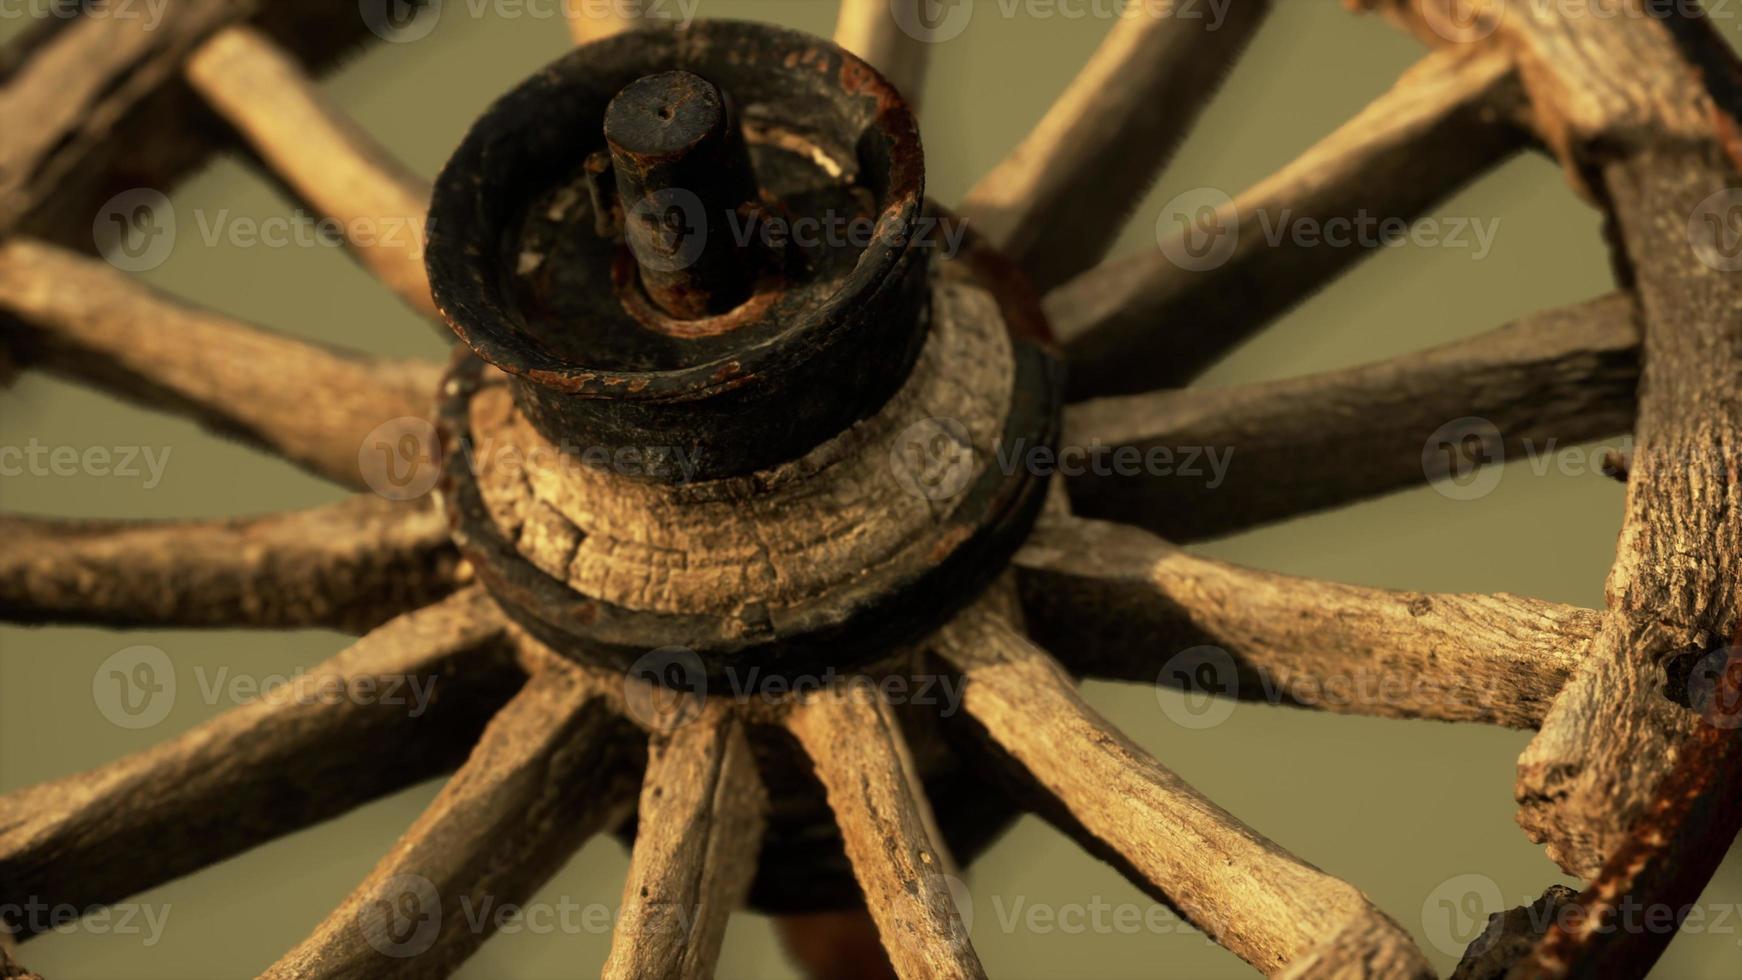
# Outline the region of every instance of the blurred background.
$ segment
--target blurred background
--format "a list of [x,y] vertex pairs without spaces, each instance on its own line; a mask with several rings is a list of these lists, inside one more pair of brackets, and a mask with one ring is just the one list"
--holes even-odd
[[[1483,727],[1375,720],[1242,703],[1219,726],[1194,730],[1169,721],[1178,693],[1091,682],[1087,699],[1165,764],[1292,852],[1359,886],[1415,936],[1440,970],[1448,971],[1487,913],[1527,902],[1564,878],[1513,823],[1514,762],[1529,734]],[[1468,336],[1540,308],[1588,299],[1611,288],[1598,214],[1574,197],[1554,163],[1530,155],[1503,166],[1449,201],[1437,215],[1495,224],[1491,249],[1404,246],[1383,250],[1218,366],[1202,383],[1216,386],[1342,367]],[[1494,493],[1462,502],[1425,488],[1201,546],[1202,553],[1254,566],[1370,585],[1438,591],[1512,591],[1597,608],[1621,513],[1623,488],[1595,470],[1510,463]],[[364,876],[439,789],[439,782],[416,787],[137,898],[163,918],[160,935],[48,933],[25,946],[25,964],[56,980],[192,980],[252,976],[301,939]],[[1352,16],[1331,0],[1289,0],[1278,7],[1155,190],[1135,207],[1119,251],[1152,249],[1163,204],[1183,192],[1207,186],[1232,195],[1278,168],[1382,93],[1424,50],[1377,19]],[[1035,819],[1024,819],[969,870],[974,940],[992,977],[1250,977],[1251,969],[1153,905],[1114,872]],[[92,676],[103,659],[135,643],[160,647],[186,671],[273,677],[315,664],[346,645],[338,634],[0,628],[0,792],[89,768],[163,740],[224,709],[209,698],[182,697],[159,725],[132,731],[107,722],[92,700]],[[0,509],[71,516],[200,517],[308,507],[340,498],[344,491],[171,419],[28,372],[0,396],[0,445],[141,446],[169,453],[160,480],[19,475],[0,481]],[[427,37],[369,48],[322,82],[326,93],[415,170],[431,177],[487,102],[569,47],[567,29],[546,4],[449,2]],[[1111,27],[1107,3],[1023,4],[978,0],[970,27],[936,49],[922,102],[930,194],[949,204],[1019,141]],[[332,246],[235,247],[183,233],[166,263],[142,276],[158,288],[276,330],[384,354],[442,357],[446,342]],[[610,922],[558,932],[531,925],[491,939],[458,975],[479,980],[591,976],[608,953]],[[1742,975],[1742,859],[1733,851],[1706,896],[1706,927],[1677,939],[1656,976],[1730,980]],[[171,195],[182,222],[282,218],[298,206],[239,160],[220,159]],[[619,842],[597,839],[560,871],[534,902],[614,910],[628,861]],[[838,5],[827,0],[698,0],[700,16],[764,20],[829,35]],[[791,977],[766,920],[741,914],[728,934],[720,975],[733,978]],[[1601,446],[1563,447],[1589,464],[1602,456]],[[3,16],[0,35],[16,35],[25,21]]]

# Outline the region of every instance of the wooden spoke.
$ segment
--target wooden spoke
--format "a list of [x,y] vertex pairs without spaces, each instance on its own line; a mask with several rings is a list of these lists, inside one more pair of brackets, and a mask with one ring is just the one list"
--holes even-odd
[[588,837],[621,824],[634,806],[635,760],[627,757],[624,724],[578,671],[553,670],[540,673],[492,720],[472,754],[431,805],[361,885],[305,941],[263,974],[263,978],[374,978],[447,976],[487,938],[499,919],[491,910],[523,904]]
[[445,518],[429,502],[399,504],[361,494],[332,506],[269,516],[208,521],[97,521],[0,515],[0,535],[9,545],[0,554],[0,620],[29,623],[66,623],[101,626],[328,628],[360,634],[391,618],[440,599],[469,575],[450,544]]
[[1518,131],[1500,120],[1517,109],[1518,88],[1508,55],[1499,50],[1441,52],[1430,55],[1360,114],[1293,162],[1221,207],[1210,220],[1199,216],[1156,249],[1101,265],[1049,293],[1045,307],[1070,357],[1074,398],[1130,393],[1187,382],[1274,317],[1371,252],[1370,248],[1306,247],[1290,236],[1270,244],[1279,226],[1309,219],[1324,228],[1332,220],[1412,221],[1523,143]]
[[363,263],[409,305],[427,314],[436,314],[422,259],[424,224],[430,193],[429,182],[407,170],[325,98],[293,57],[256,29],[238,26],[219,31],[187,60],[185,75],[190,84],[222,115],[302,198],[340,225],[345,238]]
[[[443,771],[459,762],[490,714],[521,683],[522,675],[503,637],[503,619],[480,589],[465,590],[442,603],[394,620],[293,682],[144,752],[89,772],[0,796],[0,904],[33,899],[80,908],[119,900]],[[191,696],[201,688],[185,676],[169,695]],[[143,678],[161,691],[174,678]]]
[[952,866],[939,841],[911,757],[890,706],[872,686],[847,683],[817,695],[793,710],[787,725],[811,759],[837,820],[846,850],[889,959],[902,979],[984,977],[951,892]]
[[616,0],[610,3],[575,3],[564,7],[568,19],[570,34],[577,45],[614,36],[622,32],[639,28],[645,24],[645,20],[630,0]]
[[1433,977],[1433,973],[1407,936],[1354,887],[1305,864],[1216,806],[1114,729],[1082,700],[1065,670],[984,606],[972,610],[938,634],[937,651],[964,674],[965,713],[995,747],[1028,775],[1041,798],[1040,809],[1096,852],[1113,858],[1144,887],[1158,890],[1207,934],[1266,974]]
[[[837,44],[866,61],[886,77],[917,111],[922,96],[926,71],[933,43],[913,35],[923,29],[923,7],[935,0],[843,0],[833,40]],[[896,8],[897,4],[909,7],[906,25],[897,20]]]
[[[1421,483],[1444,473],[1446,452],[1463,452],[1454,441],[1433,444],[1444,428],[1462,419],[1483,419],[1493,434],[1470,466],[1627,431],[1632,422],[1638,375],[1638,329],[1633,298],[1616,294],[1578,306],[1544,312],[1464,341],[1361,367],[1295,379],[1218,389],[1179,389],[1084,402],[1068,409],[1064,444],[1086,461],[1113,464],[1121,452],[1144,461],[1166,458],[1166,466],[1085,465],[1068,481],[1073,508],[1086,515],[1141,525],[1178,542],[1211,537]],[[1178,469],[1187,455],[1201,478],[1184,478]]]
[[1486,722],[1525,729],[1539,725],[1552,699],[1578,664],[1598,626],[1600,613],[1512,595],[1428,594],[1377,589],[1285,576],[1199,558],[1128,526],[1078,519],[1045,522],[1015,560],[1030,629],[1074,671],[1098,677],[1216,689],[1246,699],[1312,706],[1336,712]]
[[0,309],[21,320],[24,328],[2,338],[27,363],[102,387],[120,396],[191,416],[209,428],[263,446],[320,475],[359,489],[367,487],[358,461],[368,435],[389,422],[403,421],[417,432],[434,431],[412,423],[430,414],[440,377],[438,364],[410,361],[379,361],[285,337],[179,302],[144,285],[104,263],[37,242],[17,239],[0,244]]
[[959,212],[1025,270],[1037,288],[1044,291],[1090,268],[1104,258],[1129,216],[1271,8],[1268,0],[1245,0],[1229,6],[1219,20],[1177,5],[1128,11],[1032,132],[967,194]]
[[607,978],[712,978],[729,914],[743,904],[756,869],[767,801],[741,724],[715,711],[650,744],[648,767],[640,798],[638,830],[611,953],[602,975]]

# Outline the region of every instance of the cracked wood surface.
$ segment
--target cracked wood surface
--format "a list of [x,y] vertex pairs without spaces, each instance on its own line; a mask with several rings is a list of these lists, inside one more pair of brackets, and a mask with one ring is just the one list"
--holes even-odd
[[847,682],[822,692],[793,709],[786,723],[812,762],[837,821],[847,854],[896,975],[906,980],[985,977],[952,893],[953,865],[932,833],[934,823],[909,751],[893,711],[875,686]]
[[625,748],[624,723],[613,715],[588,678],[573,669],[539,672],[490,722],[465,764],[451,777],[439,795],[371,873],[306,940],[262,974],[266,980],[314,977],[351,980],[444,976],[456,969],[495,929],[504,906],[521,906],[593,834],[614,828],[631,813],[639,772]]
[[25,363],[90,384],[129,400],[187,415],[214,431],[265,448],[321,476],[361,490],[368,487],[358,461],[370,433],[393,420],[426,418],[432,411],[441,367],[431,362],[374,359],[277,334],[183,302],[156,291],[103,262],[31,240],[15,239],[0,244],[0,307],[21,323],[0,338]]
[[[1502,459],[1625,432],[1631,427],[1638,376],[1638,328],[1633,297],[1619,293],[1583,304],[1539,313],[1469,339],[1359,367],[1290,379],[1223,388],[1170,390],[1079,403],[1067,409],[1064,443],[1108,464],[1116,452],[1169,453],[1168,475],[1089,467],[1069,479],[1072,507],[1087,516],[1133,523],[1179,542],[1218,536],[1428,481],[1432,436],[1450,423],[1474,416],[1492,425],[1504,442],[1483,449]],[[1176,472],[1186,452],[1194,453],[1201,479]],[[1226,453],[1225,473],[1213,475],[1203,453]]]
[[[1490,723],[1534,729],[1582,657],[1599,625],[1600,613],[1513,595],[1434,594],[1380,589],[1288,576],[1201,558],[1126,525],[1071,518],[1044,521],[1015,560],[1028,626],[1038,640],[1074,671],[1097,677],[1200,688],[1211,686],[1243,699],[1308,706],[1343,713]],[[1222,652],[1173,658],[1206,645]],[[1205,664],[1216,676],[1199,676]]]
[[602,973],[606,980],[702,980],[713,977],[729,915],[743,904],[756,869],[767,802],[742,725],[717,708],[649,744],[648,766],[639,801],[639,824],[609,958]]
[[1028,274],[1036,289],[1045,291],[1091,268],[1104,259],[1132,211],[1215,92],[1270,10],[1270,0],[1237,0],[1213,20],[1203,9],[1181,5],[1133,7],[1117,20],[1090,59],[1023,141],[969,191],[958,212]]
[[238,26],[224,29],[202,45],[187,61],[185,77],[219,114],[229,121],[283,180],[324,215],[339,222],[346,240],[359,260],[409,305],[425,314],[437,315],[423,262],[424,227],[431,184],[402,165],[326,98],[298,61],[257,29]]
[[[843,0],[833,38],[834,43],[859,57],[885,76],[915,111],[919,109],[933,42],[913,37],[908,31],[925,29],[927,5],[934,0]],[[905,14],[897,15],[896,7],[904,3],[908,9]],[[898,22],[897,16],[905,16],[907,23]]]
[[1083,701],[1066,671],[1001,617],[979,605],[941,631],[933,648],[965,676],[963,704],[967,717],[1028,776],[1045,802],[1042,813],[1097,853],[1114,856],[1141,887],[1157,889],[1197,927],[1267,975],[1398,977],[1433,977],[1433,973],[1408,936],[1353,887],[1301,861],[1215,805],[1116,730]]
[[391,618],[440,600],[470,576],[449,541],[445,519],[429,502],[393,503],[372,495],[360,495],[325,507],[271,515],[202,521],[84,520],[0,514],[0,536],[8,544],[0,553],[0,620],[29,623],[63,623],[112,627],[325,628],[360,634]]
[[1069,356],[1072,398],[1132,393],[1188,382],[1267,323],[1373,251],[1365,248],[1306,247],[1288,240],[1272,246],[1266,232],[1282,223],[1311,219],[1318,223],[1367,215],[1412,221],[1522,146],[1522,136],[1508,121],[1519,105],[1518,84],[1504,51],[1451,51],[1431,54],[1358,115],[1273,175],[1221,206],[1207,223],[1195,221],[1157,249],[1102,264],[1047,294],[1045,308]]
[[504,623],[482,590],[471,589],[383,626],[281,689],[219,715],[171,740],[90,771],[0,796],[0,904],[30,899],[84,908],[125,898],[444,771],[461,761],[493,708],[506,700],[524,677],[504,641]]

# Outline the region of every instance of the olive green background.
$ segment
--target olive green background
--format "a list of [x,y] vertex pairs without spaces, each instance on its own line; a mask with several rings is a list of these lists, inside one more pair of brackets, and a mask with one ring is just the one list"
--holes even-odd
[[[1564,879],[1513,823],[1513,762],[1529,736],[1492,728],[1349,717],[1242,704],[1219,726],[1197,731],[1169,720],[1178,698],[1146,687],[1089,683],[1087,698],[1163,762],[1288,849],[1359,886],[1417,937],[1442,972],[1456,959],[1430,942],[1462,875],[1487,876],[1509,907]],[[1464,337],[1538,308],[1593,297],[1610,286],[1597,214],[1575,198],[1552,163],[1529,157],[1505,165],[1444,205],[1441,216],[1500,220],[1492,254],[1403,246],[1380,253],[1213,370],[1205,384],[1244,382],[1345,366]],[[1374,585],[1446,591],[1510,591],[1598,607],[1621,511],[1623,488],[1589,471],[1576,476],[1515,461],[1490,496],[1458,502],[1425,488],[1204,546],[1203,553],[1267,568]],[[266,677],[316,663],[345,645],[338,634],[25,629],[0,628],[0,792],[74,772],[149,746],[223,710],[199,695],[195,670]],[[438,789],[431,782],[139,897],[170,916],[160,942],[77,930],[28,942],[24,961],[55,980],[251,977],[306,934],[371,867]],[[1423,52],[1415,42],[1327,0],[1285,0],[1154,192],[1137,207],[1119,251],[1152,249],[1162,204],[1183,191],[1210,186],[1232,194],[1283,164],[1381,92]],[[4,510],[91,516],[192,517],[305,507],[340,498],[342,492],[279,462],[207,436],[190,425],[28,372],[0,397],[0,445],[169,447],[166,479],[149,491],[136,479],[21,475],[0,482]],[[1211,977],[1252,975],[1241,962],[1184,927],[1130,930],[1131,911],[1083,925],[1071,913],[1103,903],[1146,910],[1150,903],[1118,875],[1033,819],[1023,821],[970,870],[974,940],[993,977]],[[332,247],[207,247],[195,222],[282,216],[295,206],[243,163],[226,158],[174,193],[182,231],[169,261],[143,278],[170,292],[276,329],[385,354],[441,355],[445,342]],[[495,95],[566,50],[564,25],[503,6],[480,18],[453,0],[427,39],[377,46],[322,83],[328,93],[415,169],[432,176],[469,123]],[[1032,125],[1111,25],[1106,17],[1010,16],[983,0],[968,31],[936,48],[922,116],[931,194],[952,203]],[[107,656],[134,643],[157,645],[177,660],[182,692],[165,722],[138,732],[109,724],[93,704],[92,673]],[[460,975],[481,980],[590,976],[606,957],[608,929],[565,934],[520,933],[492,938]],[[1723,914],[1726,928],[1677,939],[1658,977],[1742,977],[1742,861],[1733,853],[1707,895],[1709,922]],[[615,907],[627,857],[615,840],[595,840],[558,873],[536,901]],[[746,914],[733,920],[720,970],[724,977],[789,977],[766,921]],[[827,35],[837,5],[817,0],[702,0],[703,15],[774,21]]]

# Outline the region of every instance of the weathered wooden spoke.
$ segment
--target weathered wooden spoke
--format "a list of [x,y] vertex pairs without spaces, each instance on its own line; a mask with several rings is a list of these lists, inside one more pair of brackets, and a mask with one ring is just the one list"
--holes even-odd
[[[1068,409],[1063,452],[1077,453],[1077,471],[1068,482],[1073,508],[1084,515],[1138,524],[1178,542],[1216,536],[1414,485],[1445,472],[1444,452],[1463,453],[1457,444],[1433,445],[1436,434],[1460,419],[1482,419],[1502,441],[1492,444],[1485,428],[1480,454],[1456,465],[1482,465],[1557,443],[1570,444],[1625,432],[1631,427],[1638,377],[1638,328],[1633,297],[1616,294],[1592,302],[1534,315],[1464,341],[1348,370],[1229,388],[1187,388],[1093,400]],[[1178,470],[1192,466],[1200,478],[1184,478]],[[1164,453],[1163,465],[1147,465]]]
[[1196,926],[1264,973],[1303,976],[1432,977],[1432,971],[1406,934],[1352,886],[1300,861],[1208,800],[1109,725],[1081,700],[1068,673],[1001,617],[982,607],[966,612],[934,641],[940,654],[965,675],[964,711],[990,742],[1033,780],[1042,813],[1082,840],[1094,852],[1110,856],[1143,887],[1160,891]]
[[[863,59],[887,77],[915,108],[920,104],[932,43],[914,35],[924,31],[923,11],[930,0],[842,0],[833,42]],[[904,5],[906,9],[899,15],[896,9]]]
[[621,722],[585,675],[565,668],[540,672],[492,719],[471,755],[430,806],[362,884],[303,942],[262,975],[269,978],[347,978],[446,976],[486,939],[500,918],[489,910],[524,903],[588,837],[621,824],[633,808],[637,771]]
[[358,461],[370,433],[393,421],[428,417],[441,371],[433,362],[376,360],[282,336],[178,301],[145,286],[107,264],[38,242],[15,238],[0,245],[0,309],[23,324],[0,338],[23,362],[100,387],[125,398],[188,415],[217,432],[260,445],[320,475],[359,489],[367,486]]
[[327,100],[295,59],[258,30],[240,26],[224,29],[202,45],[185,64],[187,79],[296,193],[336,223],[358,258],[405,302],[424,313],[436,313],[421,255],[430,190],[428,182],[410,172]]
[[1206,217],[1200,213],[1156,250],[1107,262],[1050,292],[1045,307],[1070,356],[1073,398],[1129,393],[1185,383],[1269,321],[1372,251],[1368,248],[1305,247],[1289,235],[1271,244],[1276,229],[1306,218],[1322,227],[1334,220],[1411,221],[1522,145],[1521,132],[1505,122],[1518,106],[1518,87],[1509,56],[1502,50],[1436,52],[1405,74],[1391,90],[1302,156]]
[[1292,577],[1201,558],[1128,526],[1076,518],[1045,520],[1015,560],[1029,629],[1073,671],[1091,676],[1188,687],[1201,694],[1212,688],[1242,699],[1310,706],[1342,713],[1484,722],[1533,729],[1579,662],[1598,627],[1600,613],[1518,596],[1402,592]]
[[394,503],[369,494],[303,512],[207,521],[77,520],[0,514],[0,532],[10,547],[0,554],[0,621],[113,626],[302,628],[319,627],[362,633],[393,617],[434,602],[453,590],[468,573],[449,541],[445,519],[428,502]]
[[764,827],[765,797],[741,723],[716,710],[652,742],[639,805],[639,826],[610,956],[603,973],[606,978],[712,978],[729,914],[743,903],[749,888]]
[[[523,676],[504,637],[504,622],[489,599],[475,588],[387,624],[292,682],[151,749],[88,772],[0,796],[0,905],[31,900],[80,908],[116,901],[436,774],[460,762],[491,712],[521,684]],[[166,684],[169,678],[150,677],[147,684]]]
[[960,213],[1026,271],[1036,287],[1044,291],[1087,270],[1104,258],[1131,212],[1209,100],[1270,9],[1269,0],[1245,0],[1227,7],[1220,21],[1177,5],[1133,9],[1118,21],[1087,64],[1018,147],[974,186],[960,207]]
[[940,844],[913,762],[890,707],[876,687],[849,682],[820,694],[793,710],[787,725],[811,759],[835,815],[845,847],[890,961],[902,979],[984,977],[950,888],[955,868]]

